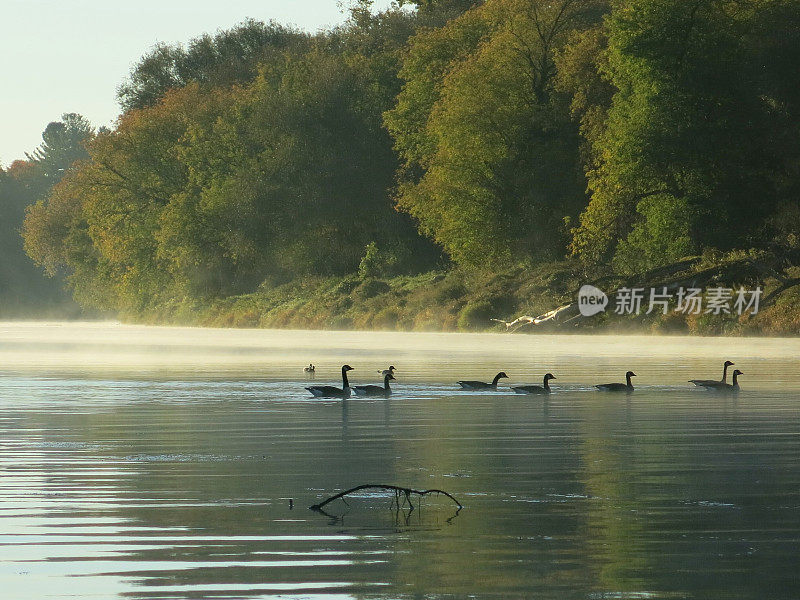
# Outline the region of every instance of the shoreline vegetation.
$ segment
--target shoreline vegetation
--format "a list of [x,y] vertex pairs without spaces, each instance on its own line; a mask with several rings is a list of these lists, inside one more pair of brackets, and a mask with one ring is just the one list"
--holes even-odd
[[[149,324],[206,326],[211,327],[398,331],[505,332],[520,334],[560,333],[688,334],[708,336],[731,335],[797,336],[800,330],[800,268],[770,275],[770,257],[740,253],[727,256],[691,257],[640,276],[624,277],[608,274],[588,280],[580,272],[579,265],[572,261],[555,262],[532,267],[523,265],[493,274],[447,270],[384,279],[358,276],[305,279],[207,303],[192,301],[176,302],[127,317],[128,321]],[[614,314],[614,293],[623,286],[673,291],[680,287],[727,287],[733,290],[762,288],[758,313],[738,315],[731,304],[730,312],[689,314],[677,310],[674,297],[665,315],[660,307],[647,315],[648,301],[646,292],[639,314]],[[610,304],[602,314],[582,318],[576,305],[578,288],[590,282],[607,292]],[[555,318],[538,324],[522,322],[509,327],[505,324],[523,315],[540,316],[561,306],[565,310]]]
[[[0,314],[32,315],[46,306],[64,306],[67,312],[148,323],[252,327],[435,331],[633,331],[711,335],[800,334],[800,7],[795,0],[748,0],[742,3],[669,0],[399,0],[379,12],[370,0],[351,0],[343,24],[314,34],[276,23],[252,20],[178,44],[155,46],[144,55],[117,90],[121,114],[113,127],[96,129],[81,115],[69,112],[45,128],[41,147],[0,171]],[[619,288],[763,290],[758,314],[661,311],[620,316],[612,309],[583,319],[574,305],[578,289],[591,283],[613,299]],[[516,321],[565,307],[556,318],[534,326]]]

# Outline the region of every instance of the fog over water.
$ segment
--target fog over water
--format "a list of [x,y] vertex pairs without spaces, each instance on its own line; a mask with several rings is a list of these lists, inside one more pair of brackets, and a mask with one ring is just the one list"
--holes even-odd
[[[797,598],[796,558],[800,543],[800,428],[798,340],[620,336],[552,336],[226,330],[132,326],[109,323],[4,323],[0,325],[0,581],[4,598],[342,598],[531,597],[551,599],[650,598]],[[302,370],[311,361],[318,367],[313,383],[340,384],[340,365],[350,363],[352,383],[379,383],[378,369],[397,366],[391,399],[313,400],[304,388],[312,380]],[[465,507],[460,511],[446,498],[427,498],[413,511],[395,509],[384,494],[368,493],[326,506],[327,516],[306,508],[339,491],[365,482],[449,490]],[[720,377],[725,358],[743,371],[741,394],[732,396],[696,390],[686,379]],[[539,382],[547,371],[557,375],[549,398],[510,394],[507,385]],[[509,373],[497,392],[459,392],[456,379],[490,379],[500,369]],[[592,384],[623,380],[628,369],[636,371],[634,394],[602,394]]]
[[[292,380],[309,361],[317,364],[317,378],[337,378],[341,363],[350,362],[355,368],[354,381],[372,376],[373,365],[403,363],[403,381],[449,382],[455,377],[492,377],[494,368],[505,370],[512,376],[508,383],[541,377],[540,371],[557,369],[563,364],[570,366],[558,381],[593,384],[593,377],[623,375],[629,368],[642,371],[636,381],[640,386],[682,385],[691,377],[720,378],[720,365],[726,358],[741,361],[743,387],[774,388],[800,388],[800,373],[795,365],[800,358],[800,338],[737,338],[684,336],[546,335],[267,330],[155,327],[96,322],[77,323],[43,322],[0,322],[0,370],[31,375],[54,373],[74,374],[111,373],[124,377],[189,375],[218,377],[238,374],[268,380]],[[359,362],[369,364],[368,370],[359,369]]]

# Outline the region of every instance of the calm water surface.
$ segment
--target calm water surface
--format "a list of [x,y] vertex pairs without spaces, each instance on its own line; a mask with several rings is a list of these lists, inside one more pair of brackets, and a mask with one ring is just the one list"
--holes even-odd
[[[596,600],[616,598],[794,599],[800,597],[800,410],[800,340],[244,331],[133,327],[110,324],[0,324],[0,594],[4,598],[308,598],[313,599],[491,597]],[[312,400],[303,388],[309,381],[301,368],[310,361],[318,365],[315,383],[339,383],[339,366],[347,361],[354,383],[379,383],[376,369],[397,366],[395,393],[390,400]],[[448,499],[427,498],[415,511],[397,510],[385,495],[368,493],[326,506],[327,516],[306,507],[336,492],[364,482],[449,490],[465,505],[459,513]],[[501,368],[511,376],[507,384],[538,383],[547,370],[557,375],[550,398],[456,391],[455,379],[489,379]],[[745,373],[738,398],[703,392],[685,382],[694,377],[718,378],[726,357]],[[622,380],[628,368],[638,373],[634,395],[607,395],[592,391],[591,384]]]

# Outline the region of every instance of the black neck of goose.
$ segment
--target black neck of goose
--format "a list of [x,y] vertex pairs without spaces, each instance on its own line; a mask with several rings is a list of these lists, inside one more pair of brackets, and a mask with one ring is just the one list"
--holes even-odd
[[543,379],[543,385],[544,389],[549,390],[550,388],[549,383],[549,379],[546,375]]
[[494,378],[492,382],[492,386],[495,387],[496,387],[500,378],[500,374],[497,374]]
[[343,388],[347,388],[349,387],[349,383],[347,374],[347,370],[343,368],[342,371]]
[[734,372],[733,377],[733,387],[738,387],[738,373]]
[[631,381],[631,376],[630,374],[626,374],[626,381],[628,389],[633,387]]
[[387,374],[384,378],[384,386],[385,390],[389,390],[390,388],[389,383],[390,377],[391,376]]
[[724,365],[722,383],[723,381],[723,383],[727,381],[727,371],[729,366],[726,362]]

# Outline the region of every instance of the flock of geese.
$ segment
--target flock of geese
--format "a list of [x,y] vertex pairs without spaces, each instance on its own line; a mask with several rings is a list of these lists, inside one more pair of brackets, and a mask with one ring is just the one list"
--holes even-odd
[[[349,398],[352,394],[365,397],[383,397],[388,398],[392,392],[389,382],[394,379],[395,366],[391,366],[387,369],[378,371],[384,378],[384,386],[366,385],[350,386],[347,373],[354,368],[348,365],[343,365],[341,370],[342,374],[342,388],[331,386],[310,386],[305,388],[316,398]],[[727,374],[729,366],[734,366],[733,362],[726,360],[723,365],[722,380],[695,379],[688,381],[698,387],[720,392],[739,392],[738,376],[743,374],[739,369],[733,370],[732,383],[727,383]],[[463,380],[457,382],[463,390],[476,391],[497,391],[499,379],[508,378],[506,372],[499,372],[493,379],[491,383],[472,380]],[[542,385],[530,385],[512,386],[510,389],[519,394],[549,394],[551,390],[549,381],[557,378],[552,374],[548,373],[544,375]],[[629,371],[625,375],[626,383],[610,383],[594,385],[598,390],[606,392],[614,392],[631,393],[635,390],[630,379],[636,376],[635,372]],[[315,373],[315,366],[311,364],[303,369],[307,373]]]

